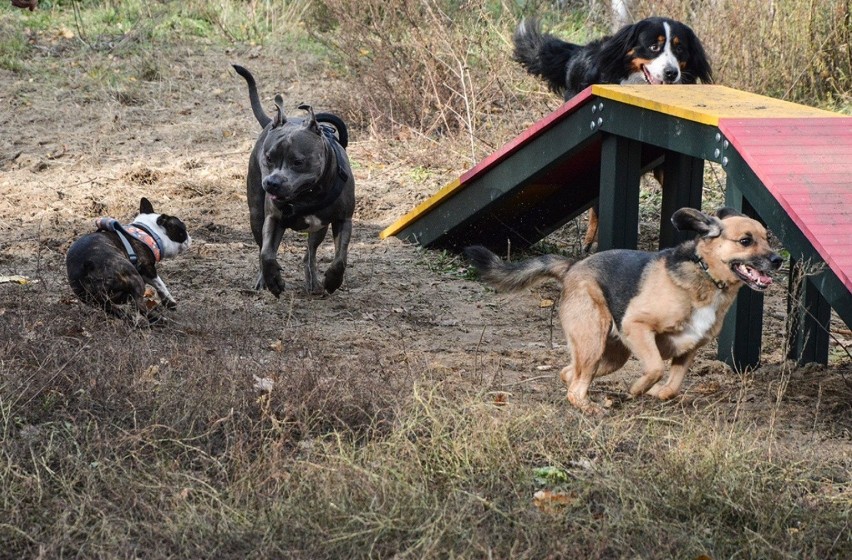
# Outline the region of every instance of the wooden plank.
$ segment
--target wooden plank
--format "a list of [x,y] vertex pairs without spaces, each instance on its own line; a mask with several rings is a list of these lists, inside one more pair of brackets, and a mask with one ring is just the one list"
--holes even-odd
[[[760,362],[763,318],[763,303],[764,295],[746,287],[742,287],[727,314],[717,341],[717,357],[736,370],[740,371],[758,366]],[[756,219],[760,219],[757,213],[738,187],[735,178],[728,175],[725,199],[726,205]]]
[[606,134],[602,140],[599,205],[599,232],[598,250],[621,249],[636,249],[638,237],[639,201],[641,170],[641,143],[618,136]]
[[665,155],[660,218],[660,225],[658,247],[662,249],[674,246],[693,237],[693,232],[678,231],[671,222],[672,215],[681,208],[690,207],[700,210],[703,191],[703,180],[704,160],[675,152],[668,151]]
[[592,85],[592,93],[597,96],[648,109],[661,113],[715,126],[722,118],[763,118],[767,117],[806,118],[839,116],[837,114],[776,99],[716,85],[664,85],[649,87],[645,85]]
[[829,334],[831,314],[831,308],[812,281],[803,274],[804,268],[795,258],[790,260],[791,271],[789,277],[787,311],[789,320],[788,343],[788,358],[796,360],[800,365],[812,362],[826,364],[828,360]]

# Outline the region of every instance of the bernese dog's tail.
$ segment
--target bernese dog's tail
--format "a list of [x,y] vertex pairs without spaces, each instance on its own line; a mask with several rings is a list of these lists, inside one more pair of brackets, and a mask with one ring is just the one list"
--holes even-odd
[[581,46],[566,42],[554,36],[541,31],[540,22],[535,18],[528,18],[521,21],[516,30],[513,37],[514,47],[514,59],[522,65],[529,73],[545,80],[551,90],[559,94],[563,94],[567,87],[567,65],[570,59],[580,50]]

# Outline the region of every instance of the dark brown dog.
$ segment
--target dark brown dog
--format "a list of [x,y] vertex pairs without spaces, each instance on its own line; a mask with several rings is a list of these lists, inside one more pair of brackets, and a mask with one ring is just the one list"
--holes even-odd
[[[636,396],[647,393],[663,400],[675,397],[697,350],[718,335],[725,315],[742,284],[761,292],[773,282],[768,273],[780,267],[783,259],[769,247],[765,228],[758,222],[728,208],[720,209],[714,217],[685,207],[673,214],[672,223],[680,230],[697,231],[699,236],[676,247],[657,252],[622,250],[603,251],[576,263],[564,257],[547,255],[515,264],[503,262],[485,247],[468,247],[464,253],[479,271],[483,280],[497,289],[509,291],[520,290],[548,277],[561,281],[560,320],[572,353],[572,363],[561,371],[561,376],[567,385],[567,399],[585,413],[600,414],[603,410],[589,399],[587,392],[592,380],[620,369],[632,353],[641,361],[644,374],[632,384],[630,394]],[[669,378],[663,383],[664,361],[671,359]]]

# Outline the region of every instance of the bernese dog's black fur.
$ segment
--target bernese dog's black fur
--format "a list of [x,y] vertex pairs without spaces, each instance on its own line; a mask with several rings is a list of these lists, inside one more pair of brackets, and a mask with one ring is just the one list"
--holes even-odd
[[573,44],[541,31],[540,24],[535,18],[523,20],[514,33],[514,57],[529,73],[543,78],[552,90],[563,95],[567,100],[592,84],[688,84],[712,82],[712,72],[701,42],[687,25],[669,18],[651,17],[623,27],[613,35],[601,38],[584,45]]

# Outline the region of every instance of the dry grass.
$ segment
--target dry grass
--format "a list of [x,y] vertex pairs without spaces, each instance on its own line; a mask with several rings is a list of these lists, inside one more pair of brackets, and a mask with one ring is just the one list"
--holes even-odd
[[[732,557],[842,557],[852,550],[849,529],[849,455],[840,448],[811,455],[778,444],[772,426],[710,403],[694,409],[650,404],[599,422],[573,413],[559,400],[549,403],[512,397],[504,405],[473,385],[437,383],[427,370],[409,377],[389,376],[370,359],[329,372],[326,343],[296,329],[271,364],[267,352],[238,333],[252,328],[252,314],[187,316],[187,323],[210,326],[189,330],[174,326],[140,332],[114,322],[105,330],[98,315],[32,305],[33,298],[5,302],[5,320],[0,327],[2,362],[0,481],[3,491],[0,543],[6,557],[291,557],[300,558],[413,557],[611,558]],[[278,377],[271,393],[260,393],[245,380],[271,371],[290,372]],[[534,506],[533,493],[544,488],[562,497],[558,504]]]

